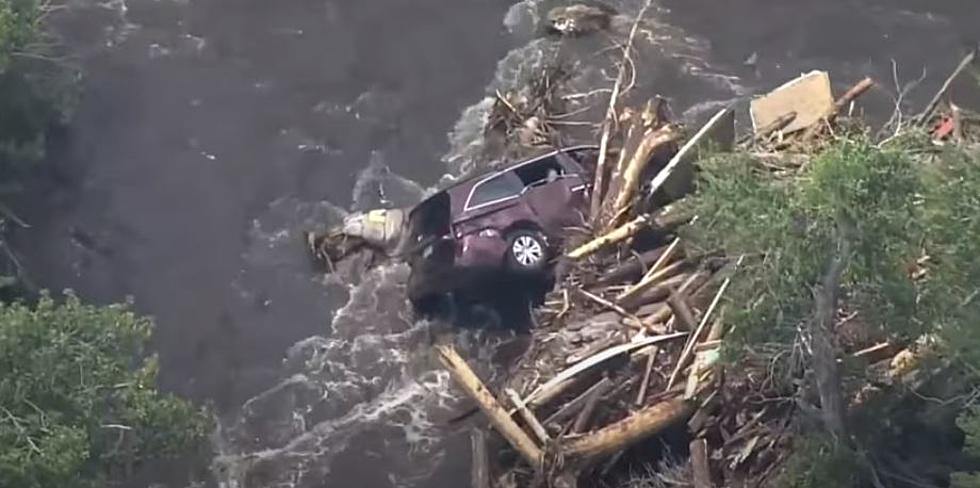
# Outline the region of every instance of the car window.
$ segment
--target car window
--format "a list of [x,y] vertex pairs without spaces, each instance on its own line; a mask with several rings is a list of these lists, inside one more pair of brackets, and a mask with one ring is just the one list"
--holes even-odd
[[519,176],[524,186],[530,186],[544,182],[564,174],[564,169],[554,156],[520,166],[513,170]]
[[497,176],[487,180],[477,185],[474,189],[465,207],[470,208],[518,195],[523,191],[524,185],[520,177],[512,171],[507,171]]

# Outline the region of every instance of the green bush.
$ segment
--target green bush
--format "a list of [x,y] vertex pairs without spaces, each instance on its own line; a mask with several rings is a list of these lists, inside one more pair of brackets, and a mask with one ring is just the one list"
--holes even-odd
[[715,158],[702,165],[698,194],[685,203],[700,218],[686,230],[688,240],[706,251],[720,250],[731,256],[746,255],[746,259],[726,298],[734,335],[744,341],[789,341],[796,333],[798,326],[813,315],[813,289],[838,251],[839,237],[847,238],[852,250],[842,282],[848,304],[865,312],[865,320],[908,333],[918,328],[914,316],[916,290],[904,269],[918,252],[920,207],[915,197],[922,189],[915,163],[903,152],[880,150],[862,140],[841,142],[812,161],[809,168],[792,178],[777,178],[745,156],[732,159]]
[[204,412],[179,399],[155,390],[156,361],[143,350],[151,331],[151,321],[136,315],[125,306],[94,307],[83,304],[69,293],[60,305],[46,295],[33,307],[20,304],[0,304],[0,488],[100,487],[144,461],[202,450],[211,424]]

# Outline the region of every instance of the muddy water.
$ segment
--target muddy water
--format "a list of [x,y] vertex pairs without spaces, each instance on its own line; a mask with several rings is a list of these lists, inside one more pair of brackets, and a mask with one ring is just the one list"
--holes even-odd
[[[388,265],[366,274],[342,273],[326,278],[312,271],[299,238],[302,230],[335,222],[347,211],[365,206],[407,204],[417,200],[444,173],[477,165],[481,123],[491,89],[507,89],[559,54],[578,62],[574,82],[583,90],[605,86],[600,63],[586,54],[610,42],[605,34],[567,44],[539,38],[535,22],[555,2],[484,0],[265,1],[255,0],[72,0],[57,25],[87,71],[86,94],[76,119],[32,194],[18,209],[34,226],[16,237],[34,280],[50,288],[72,287],[94,301],[112,301],[133,294],[137,308],[157,318],[155,344],[162,360],[161,386],[196,399],[214,401],[222,414],[215,481],[226,487],[461,486],[467,470],[464,432],[444,424],[460,407],[426,351],[432,324],[414,321],[402,301],[405,267]],[[820,2],[663,0],[644,27],[638,59],[643,67],[634,96],[667,95],[677,116],[690,121],[809,69],[828,68],[839,86],[870,74],[890,86],[894,58],[901,85],[918,77],[927,65],[929,77],[909,100],[922,102],[956,61],[980,19],[980,6],[972,0],[949,0],[936,7],[925,1],[827,0]],[[462,332],[457,341],[493,373],[489,355],[509,334]],[[881,92],[867,97],[873,112],[888,114],[893,100]],[[628,16],[639,9],[635,0],[612,2]]]

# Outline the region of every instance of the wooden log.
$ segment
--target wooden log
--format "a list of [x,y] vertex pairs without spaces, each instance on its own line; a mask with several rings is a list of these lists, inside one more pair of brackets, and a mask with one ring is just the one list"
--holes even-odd
[[680,138],[681,132],[676,126],[669,124],[650,132],[644,139],[632,157],[624,170],[621,187],[614,201],[611,213],[614,217],[607,223],[606,228],[611,228],[619,225],[620,219],[614,216],[625,215],[624,210],[631,205],[638,191],[642,174],[652,159],[653,154],[659,149],[668,144],[675,142]]
[[646,215],[641,215],[633,220],[590,241],[589,241],[566,254],[571,259],[580,259],[593,253],[607,246],[618,243],[634,235],[642,229],[650,224],[650,216]]
[[693,474],[694,488],[713,488],[713,483],[711,477],[707,447],[707,442],[701,437],[690,442],[689,446],[691,465]]
[[530,465],[537,470],[541,468],[543,461],[542,452],[526,432],[519,427],[490,391],[451,345],[442,345],[434,347],[441,362],[455,380],[469,397],[473,399],[488,418],[491,424]]
[[679,330],[692,331],[696,328],[697,321],[693,313],[687,303],[685,298],[677,293],[673,293],[668,297],[667,302],[676,320],[676,324]]
[[550,438],[538,419],[527,407],[517,392],[512,389],[506,388],[505,393],[511,401],[527,425],[535,435],[542,446],[546,445],[550,442]]
[[489,455],[488,455],[486,434],[482,429],[474,428],[471,432],[471,451],[472,455],[471,466],[471,482],[472,488],[491,488],[491,484],[489,466]]
[[875,85],[874,81],[869,77],[866,77],[853,86],[843,95],[835,101],[833,114],[828,117],[831,119],[837,116],[855,100]]
[[562,446],[563,452],[566,456],[575,456],[587,459],[593,459],[610,455],[628,448],[638,442],[648,438],[685,419],[693,413],[693,405],[682,399],[676,398],[652,405],[637,411],[626,418],[582,437],[566,440]]

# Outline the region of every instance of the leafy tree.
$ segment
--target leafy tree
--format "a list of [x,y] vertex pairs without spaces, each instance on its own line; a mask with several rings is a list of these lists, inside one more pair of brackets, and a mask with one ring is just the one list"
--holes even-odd
[[76,99],[78,72],[58,53],[59,45],[44,27],[44,20],[51,7],[36,0],[0,0],[0,169],[9,175],[11,170],[21,168],[23,164],[40,160],[45,154],[47,137],[53,127],[68,120]]
[[143,350],[151,331],[151,321],[134,314],[126,305],[96,307],[82,304],[74,295],[67,294],[60,305],[45,295],[32,307],[17,303],[0,305],[0,488],[102,487],[145,461],[203,449],[210,423],[204,412],[183,401],[153,389],[158,363]]
[[[712,159],[702,164],[698,193],[684,203],[699,218],[686,231],[688,240],[706,251],[723,250],[728,256],[746,256],[727,294],[726,319],[733,327],[728,343],[730,356],[746,352],[742,346],[776,343],[788,349],[802,330],[816,336],[821,294],[834,263],[840,264],[840,278],[833,282],[839,308],[858,313],[861,323],[898,342],[928,333],[941,339],[942,352],[968,381],[961,383],[967,387],[980,379],[980,291],[977,284],[980,266],[980,156],[976,149],[950,149],[940,152],[920,144],[914,134],[886,148],[880,147],[861,137],[843,138],[793,173],[777,176],[747,155]],[[849,447],[804,439],[795,457],[794,478],[782,481],[793,486],[825,486],[822,468],[852,454]],[[806,370],[805,384],[819,383],[820,368],[830,368],[838,396],[845,385],[861,379],[859,371],[840,371],[834,359],[818,360],[816,347]],[[976,409],[963,411],[959,427],[966,433],[968,449],[977,454],[980,425]],[[954,475],[954,483],[963,488],[980,487],[980,473]],[[895,391],[883,411],[898,409],[904,392]],[[841,486],[856,484],[864,475],[844,484],[847,473],[839,473]],[[963,403],[950,401],[945,408],[964,408]],[[874,439],[861,439],[864,446],[875,446]],[[876,431],[863,425],[863,436]],[[862,470],[862,463],[850,463],[851,468]]]

